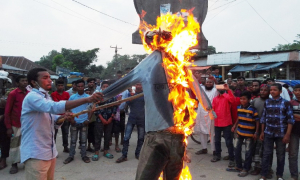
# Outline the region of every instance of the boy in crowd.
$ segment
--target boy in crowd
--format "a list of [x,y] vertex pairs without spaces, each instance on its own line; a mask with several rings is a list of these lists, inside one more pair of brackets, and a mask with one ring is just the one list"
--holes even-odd
[[[252,159],[252,155],[254,143],[257,137],[259,128],[259,121],[258,114],[256,108],[251,105],[250,104],[251,97],[251,93],[246,91],[242,93],[240,97],[240,103],[242,104],[237,107],[238,111],[238,117],[231,131],[234,132],[236,127],[237,129],[237,137],[234,142],[235,152],[235,157],[236,167],[234,168],[229,168],[226,170],[230,171],[232,170],[241,172],[237,175],[240,177],[244,177],[248,175],[248,172],[251,168]],[[242,159],[241,157],[242,145],[245,139],[245,161],[243,166],[242,164]]]
[[71,97],[72,95],[77,93],[76,81],[78,81],[76,80],[74,81],[72,81],[72,88],[71,88],[67,91],[65,92],[68,92]]
[[11,138],[10,149],[10,153],[12,162],[12,166],[10,170],[10,174],[14,174],[18,172],[18,168],[17,163],[20,163],[20,156],[21,134],[21,120],[20,122],[22,108],[22,104],[25,97],[28,93],[29,91],[26,90],[26,86],[28,85],[27,77],[23,75],[20,75],[16,77],[16,82],[17,88],[10,92],[8,95],[7,101],[5,109],[5,123],[7,130],[7,136]]
[[[86,151],[93,152],[95,151],[93,150],[95,149],[91,148],[91,143],[94,146],[95,141],[94,136],[95,138],[94,131],[94,127],[95,119],[96,118],[92,119],[92,113],[90,113],[89,119],[88,132],[88,145]],[[94,78],[88,78],[87,80],[87,84],[88,88],[87,87],[88,94],[86,91],[86,94],[91,95],[96,91],[96,79]]]
[[[87,131],[89,122],[88,118],[88,114],[83,114],[76,117],[75,116],[75,121],[73,120],[71,124],[71,131],[70,129],[71,135],[71,143],[70,149],[69,156],[64,162],[64,164],[67,164],[74,160],[74,156],[76,152],[75,150],[76,148],[76,144],[78,137],[78,133],[81,135],[79,135],[81,146],[81,151],[80,151],[82,159],[85,163],[89,163],[90,161],[89,157],[86,156]],[[85,81],[81,79],[76,81],[76,83],[77,93],[72,95],[69,99],[70,100],[75,100],[89,97],[89,95],[85,93],[84,94]],[[72,109],[71,112],[75,114],[87,109],[89,104],[88,102],[77,107]]]
[[219,91],[219,95],[213,99],[213,101],[212,105],[214,110],[217,115],[217,118],[213,121],[215,121],[215,145],[216,151],[214,156],[211,162],[215,162],[220,161],[221,157],[221,136],[222,132],[225,139],[226,145],[228,149],[229,157],[229,167],[233,167],[235,166],[234,159],[234,154],[233,139],[231,131],[232,126],[231,105],[235,101],[235,97],[229,89],[227,84],[223,84],[223,88],[217,90]]
[[[145,106],[144,96],[143,96],[136,99],[129,101],[126,102],[130,108],[130,112],[128,120],[125,131],[125,135],[123,143],[122,156],[118,159],[117,159],[116,163],[120,163],[128,160],[127,159],[127,158],[129,143],[133,129],[136,124],[137,128],[137,131],[138,135],[137,146],[135,151],[135,155],[136,159],[139,159],[140,152],[144,141],[145,131],[145,110],[144,106]],[[136,92],[132,95],[136,95],[142,93],[143,91],[141,83],[137,83],[136,86]],[[128,96],[132,96],[131,94]]]
[[291,102],[293,109],[293,113],[295,121],[295,123],[293,126],[290,139],[289,148],[289,167],[292,179],[294,180],[298,180],[299,173],[298,172],[298,156],[299,146],[300,126],[300,86],[299,84],[294,86],[294,90],[293,91],[296,98],[296,99],[291,101]]
[[234,92],[234,94],[236,97],[240,97],[240,94],[248,89],[246,88],[245,83],[245,78],[241,76],[237,78],[237,86]]
[[[64,100],[64,101],[69,100],[70,96],[68,92],[64,91],[64,82],[62,79],[58,79],[55,83],[56,83],[56,88],[57,90],[55,92],[51,93],[52,100],[56,102],[58,102]],[[67,121],[65,121],[61,127],[62,135],[63,145],[64,149],[63,152],[69,153],[68,143],[68,139],[70,123]],[[54,138],[56,143],[57,132],[58,134],[58,129],[55,129],[55,133]]]
[[[269,99],[270,92],[270,88],[269,86],[264,84],[260,88],[260,97],[256,98],[252,100],[251,105],[255,107],[256,108],[258,113],[258,117],[261,118],[263,112],[265,100]],[[255,143],[254,148],[254,154],[253,161],[255,162],[254,166],[254,170],[249,174],[253,175],[257,175],[260,174],[261,170],[261,166],[262,150],[263,146],[262,145],[262,141],[258,138]],[[271,168],[272,162],[270,161],[271,162],[269,168],[270,170]],[[258,132],[260,133],[260,128]],[[254,82],[253,83],[254,85]]]
[[[109,153],[108,152],[109,148],[109,144],[111,139],[113,124],[113,120],[115,115],[117,111],[117,106],[114,106],[106,108],[95,111],[96,119],[94,131],[95,135],[95,153],[92,158],[93,161],[98,161],[99,159],[99,152],[101,144],[101,140],[104,132],[104,151],[103,155],[107,158],[112,159],[113,155]],[[109,81],[103,81],[101,85],[101,88],[103,92],[109,85]],[[110,103],[111,103],[117,100],[116,99],[115,97],[108,100],[104,103],[100,103],[99,106],[102,105]]]
[[262,167],[261,176],[260,180],[265,180],[269,172],[269,165],[271,157],[274,147],[274,143],[276,144],[277,164],[277,169],[276,174],[278,180],[283,180],[282,176],[284,171],[285,157],[286,144],[289,143],[292,127],[295,122],[293,114],[293,109],[290,102],[282,98],[280,95],[282,91],[282,85],[277,83],[273,83],[270,88],[270,93],[272,98],[266,100],[263,113],[260,121],[261,123],[261,131],[260,139],[264,141],[264,147],[262,163]]

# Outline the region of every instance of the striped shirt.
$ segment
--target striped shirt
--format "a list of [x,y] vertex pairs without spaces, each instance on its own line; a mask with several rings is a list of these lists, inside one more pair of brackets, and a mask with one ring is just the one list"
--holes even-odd
[[241,105],[240,105],[237,107],[238,111],[238,124],[237,133],[242,136],[251,137],[253,137],[253,135],[255,132],[256,125],[256,121],[259,121],[258,113],[255,107],[254,107],[250,105],[246,108],[245,108]]

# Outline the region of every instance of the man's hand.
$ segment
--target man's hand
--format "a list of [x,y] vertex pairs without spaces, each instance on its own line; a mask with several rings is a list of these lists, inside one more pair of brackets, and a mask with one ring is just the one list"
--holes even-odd
[[222,85],[224,86],[224,90],[229,90],[229,86],[226,84]]
[[14,133],[12,129],[12,128],[8,129],[7,130],[7,135],[10,139],[11,138],[13,133]]
[[236,125],[233,125],[232,129],[231,127],[231,132],[234,132],[236,127]]
[[264,132],[262,132],[260,136],[260,140],[263,141],[264,139]]
[[87,120],[82,123],[86,126],[88,126],[89,125],[89,121]]
[[75,114],[71,112],[65,112],[64,117],[65,120],[68,121],[73,124],[76,123],[73,116]]
[[283,143],[286,144],[290,142],[290,135],[289,134],[285,134],[285,135],[282,140]]
[[91,103],[101,103],[99,102],[103,101],[103,94],[101,92],[97,92],[93,94],[89,97],[88,98],[88,102]]

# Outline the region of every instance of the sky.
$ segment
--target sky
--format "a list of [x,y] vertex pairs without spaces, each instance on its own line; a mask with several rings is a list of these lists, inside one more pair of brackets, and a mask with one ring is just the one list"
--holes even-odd
[[[96,64],[106,66],[107,61],[111,61],[115,51],[111,46],[120,48],[117,54],[145,54],[145,51],[141,45],[132,44],[132,33],[138,29],[139,19],[132,0],[77,0],[77,1],[94,9],[90,9],[71,0],[0,0],[1,13],[0,24],[0,55],[7,56],[23,56],[33,61],[38,61],[43,55],[47,55],[51,50],[55,50],[59,51],[64,48],[78,49],[84,51],[95,48],[100,48]],[[291,43],[296,39],[296,35],[300,33],[300,0],[208,0],[208,14],[202,26],[203,33],[208,41],[208,44],[214,46],[218,52],[253,51],[268,51],[279,44]]]

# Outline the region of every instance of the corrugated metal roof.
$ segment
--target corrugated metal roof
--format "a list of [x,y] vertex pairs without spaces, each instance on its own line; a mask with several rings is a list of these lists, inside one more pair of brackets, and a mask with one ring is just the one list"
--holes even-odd
[[43,67],[24,57],[20,56],[1,56],[2,58],[2,63],[16,68],[23,69],[27,71],[31,70],[31,69],[39,67],[47,69],[47,70],[50,74],[51,75],[56,75],[56,73],[50,70],[45,67]]
[[289,58],[290,52],[283,52],[283,53],[265,54],[253,56],[245,55],[247,56],[241,55],[240,60],[240,64],[246,64],[263,63],[278,62],[282,62],[289,61]]
[[26,70],[22,69],[11,66],[10,66],[6,64],[2,64],[2,68],[6,70],[10,70],[21,71],[28,71]]
[[197,66],[207,66],[207,58],[200,58],[202,59],[198,59],[194,61],[194,64]]

